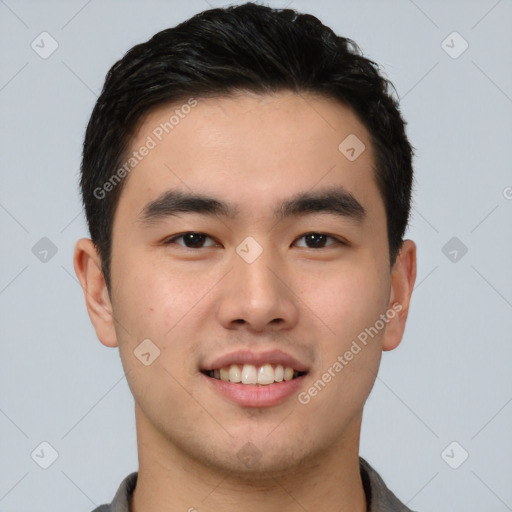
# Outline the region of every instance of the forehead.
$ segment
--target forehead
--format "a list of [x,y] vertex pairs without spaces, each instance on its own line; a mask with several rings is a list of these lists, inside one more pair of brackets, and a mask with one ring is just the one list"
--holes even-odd
[[224,198],[228,202],[235,205],[240,218],[274,214],[276,205],[287,197],[310,190],[338,185],[349,191],[371,210],[372,206],[383,213],[383,205],[375,183],[374,157],[368,132],[353,111],[336,100],[316,95],[283,92],[271,95],[242,94],[213,98],[186,99],[182,102],[160,107],[145,116],[130,144],[126,160],[131,156],[132,164],[116,212],[116,217],[128,218],[133,222],[146,205],[166,191],[172,189],[184,192]]

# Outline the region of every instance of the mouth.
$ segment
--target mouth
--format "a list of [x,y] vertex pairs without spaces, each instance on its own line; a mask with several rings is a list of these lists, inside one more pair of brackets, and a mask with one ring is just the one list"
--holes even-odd
[[309,373],[309,368],[297,359],[279,350],[275,350],[258,353],[248,350],[241,350],[218,358],[200,368],[200,372],[213,392],[242,407],[270,407],[278,404],[298,393]]
[[248,385],[267,386],[276,383],[284,382],[296,379],[306,374],[308,371],[299,371],[290,366],[284,366],[280,364],[275,364],[267,363],[258,366],[246,363],[242,365],[234,364],[211,370],[202,370],[203,374],[210,378],[241,385]]

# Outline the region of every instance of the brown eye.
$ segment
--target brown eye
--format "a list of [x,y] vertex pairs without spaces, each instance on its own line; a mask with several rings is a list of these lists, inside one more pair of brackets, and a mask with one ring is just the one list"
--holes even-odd
[[[329,235],[321,233],[311,232],[313,233],[308,233],[301,236],[298,240],[304,239],[306,243],[306,248],[320,249],[322,248],[340,244],[343,244],[343,242]],[[334,243],[326,245],[326,240],[329,239],[334,240]]]
[[213,243],[210,245],[205,246],[207,247],[216,246],[217,244],[207,235],[202,233],[196,232],[188,232],[183,234],[175,236],[165,241],[164,244],[165,245],[175,244],[178,239],[183,239],[183,244],[181,243],[176,244],[192,249],[196,249],[204,247],[204,243],[205,239],[210,239]]

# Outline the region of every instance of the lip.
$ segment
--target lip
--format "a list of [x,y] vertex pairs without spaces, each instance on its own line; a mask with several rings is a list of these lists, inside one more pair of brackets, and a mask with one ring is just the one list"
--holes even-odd
[[249,407],[256,408],[269,407],[277,405],[284,401],[292,395],[296,395],[308,374],[303,375],[291,380],[279,382],[267,385],[249,385],[238,383],[233,383],[213,378],[201,373],[203,378],[207,380],[208,385],[216,392],[221,394],[226,398],[242,407]]
[[299,372],[307,372],[309,368],[303,363],[296,358],[280,350],[268,350],[260,352],[255,352],[247,349],[243,350],[238,350],[215,358],[215,359],[200,369],[208,371],[228,367],[233,364],[241,365],[246,364],[251,364],[255,366],[261,366],[265,364],[281,365],[284,367],[290,367]]

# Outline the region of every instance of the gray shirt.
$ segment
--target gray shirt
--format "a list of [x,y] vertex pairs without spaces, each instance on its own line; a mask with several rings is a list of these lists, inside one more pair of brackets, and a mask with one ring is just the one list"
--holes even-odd
[[[380,476],[364,459],[360,457],[360,470],[365,494],[368,505],[368,512],[413,512],[399,501],[395,495],[389,490]],[[117,491],[111,504],[101,505],[92,512],[130,512],[129,503],[137,482],[138,472],[133,472],[124,479]]]

